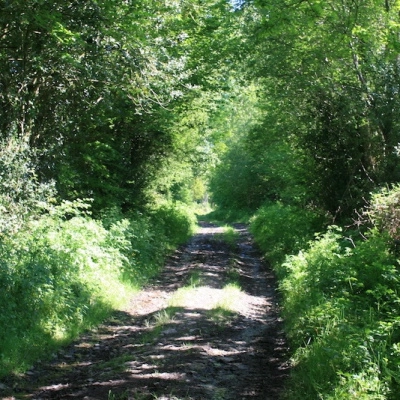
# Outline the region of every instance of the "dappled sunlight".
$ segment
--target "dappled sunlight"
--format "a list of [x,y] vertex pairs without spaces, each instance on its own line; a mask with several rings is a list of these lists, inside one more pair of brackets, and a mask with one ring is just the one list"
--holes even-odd
[[177,290],[170,298],[169,303],[172,306],[204,310],[210,310],[217,307],[225,308],[243,315],[255,314],[261,311],[259,307],[266,306],[266,300],[255,296],[251,296],[243,292],[239,288],[233,287],[226,287],[222,289],[218,289],[205,286],[193,288],[182,288]]
[[[136,294],[126,308],[115,312],[105,323],[86,335],[54,359],[48,371],[50,381],[37,389],[37,393],[47,393],[43,398],[62,398],[73,391],[76,398],[99,399],[104,398],[104,393],[112,393],[115,399],[156,399],[161,393],[164,399],[210,399],[255,398],[263,392],[264,382],[271,370],[275,376],[285,375],[279,354],[285,350],[280,337],[266,333],[279,320],[273,310],[273,293],[265,279],[259,272],[258,260],[249,253],[250,248],[244,236],[236,254],[224,244],[222,236],[213,236],[224,231],[210,226],[201,230],[186,247],[171,257],[161,275],[147,288]],[[236,282],[230,282],[229,269],[232,265],[232,256],[239,267]],[[248,379],[253,383],[251,388],[247,387]],[[275,399],[273,390],[270,399]]]

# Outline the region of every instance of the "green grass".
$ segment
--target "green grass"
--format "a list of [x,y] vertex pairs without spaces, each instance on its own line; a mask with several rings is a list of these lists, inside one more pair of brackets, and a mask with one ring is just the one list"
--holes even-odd
[[124,372],[128,369],[126,365],[127,362],[131,362],[135,359],[134,355],[130,354],[123,354],[125,355],[118,356],[110,360],[106,361],[100,363],[92,364],[92,369],[94,370],[98,370],[103,371],[107,369],[112,369],[111,373]]
[[[129,390],[128,392],[127,390],[122,393],[116,394],[111,391],[113,390],[110,390],[108,394],[108,396],[107,400],[129,400],[130,398]],[[137,400],[140,400],[140,397],[136,397]],[[146,397],[142,397],[143,399]]]
[[229,325],[232,321],[237,315],[237,313],[233,311],[232,311],[224,306],[219,305],[210,310],[208,310],[206,314],[208,319],[209,319],[217,325],[220,326],[224,326]]
[[231,284],[240,287],[240,278],[241,276],[240,269],[235,258],[230,258],[228,264],[226,276],[227,284]]
[[185,279],[185,282],[184,287],[193,288],[201,286],[203,279],[201,276],[201,272],[199,270],[195,269],[193,270],[191,270],[188,275]]
[[225,308],[227,310],[233,311],[237,310],[240,306],[240,301],[242,293],[241,289],[239,285],[235,283],[228,283],[223,287],[222,291],[222,295],[216,306],[221,308]]
[[223,237],[224,242],[227,244],[232,252],[236,251],[239,238],[240,235],[239,232],[232,227],[230,226],[226,226],[224,230]]
[[218,329],[223,329],[228,326],[230,326],[237,316],[238,312],[241,302],[240,297],[242,293],[239,287],[235,284],[229,283],[222,290],[220,298],[211,309],[206,311],[207,318],[213,322]]
[[200,220],[218,224],[231,223],[248,223],[250,219],[253,214],[253,210],[241,210],[225,209],[217,208],[219,209],[212,210],[207,214],[203,215],[199,215],[198,219]]
[[218,241],[222,242],[228,245],[229,249],[233,252],[237,249],[237,244],[240,234],[232,227],[228,225],[224,225],[223,227],[222,225],[223,231],[222,233],[218,233],[214,235],[214,239]]
[[142,344],[148,344],[154,342],[161,334],[165,326],[165,325],[173,323],[174,319],[174,316],[181,308],[173,306],[168,306],[168,307],[157,312],[149,319],[145,320],[145,324],[147,331],[146,333],[142,335],[140,340]]
[[157,326],[162,326],[166,324],[171,323],[174,319],[174,315],[176,312],[176,308],[174,307],[168,307],[168,308],[161,310],[155,314],[153,318],[154,320],[154,325]]
[[[292,372],[284,394],[284,400],[311,399],[337,400],[348,399],[382,399],[394,400],[400,398],[400,319],[399,315],[400,293],[400,265],[390,229],[385,233],[385,224],[377,225],[381,230],[371,229],[365,233],[363,240],[357,232],[344,231],[337,227],[331,227],[321,234],[312,234],[322,221],[317,215],[297,208],[277,204],[264,206],[253,219],[251,229],[259,245],[277,272],[286,332],[292,351]],[[393,207],[378,207],[378,213],[397,212]],[[387,221],[379,214],[380,221]]]

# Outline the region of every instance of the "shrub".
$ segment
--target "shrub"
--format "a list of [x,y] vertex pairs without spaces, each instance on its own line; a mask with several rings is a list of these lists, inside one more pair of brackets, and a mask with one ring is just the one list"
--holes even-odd
[[[0,242],[0,321],[0,376],[27,368],[36,358],[41,357],[54,347],[72,338],[84,329],[99,322],[114,308],[124,303],[135,288],[158,271],[167,252],[189,234],[189,223],[183,211],[164,208],[155,212],[151,217],[133,213],[129,218],[121,218],[120,212],[110,212],[104,223],[90,217],[90,205],[83,201],[65,202],[57,207],[52,207],[47,214],[32,220],[17,232]],[[173,235],[171,241],[167,234]]]
[[398,343],[400,339],[400,320],[398,313],[400,286],[397,260],[390,251],[386,235],[373,230],[369,232],[367,241],[350,242],[337,227],[332,227],[325,233],[309,244],[308,249],[288,257],[282,267],[285,271],[284,278],[280,285],[284,300],[283,305],[288,335],[295,349],[294,354],[295,366],[292,385],[296,390],[296,395],[292,394],[293,400],[300,392],[304,398],[324,398],[331,399],[354,398],[393,399],[398,398],[400,379]]
[[323,222],[323,218],[315,212],[298,208],[294,206],[285,205],[279,203],[269,203],[260,208],[251,220],[250,230],[254,236],[257,243],[265,254],[267,258],[273,265],[277,265],[284,260],[285,255],[294,253],[305,247],[308,241],[312,239],[314,232],[320,229]]
[[54,182],[44,183],[40,182],[35,172],[34,155],[28,144],[18,139],[12,137],[7,140],[0,141],[0,237],[12,234],[22,227],[29,217],[41,213],[48,202],[55,195]]
[[[98,222],[79,215],[66,221],[49,216],[29,224],[29,230],[22,230],[1,245],[2,268],[0,274],[0,297],[4,306],[0,314],[0,346],[3,350],[0,361],[2,371],[6,372],[18,367],[23,368],[36,357],[35,348],[42,350],[72,337],[80,330],[104,317],[111,308],[117,306],[127,299],[129,288],[122,284],[120,277],[123,266],[127,261],[121,252],[108,245],[108,233]],[[10,334],[14,342],[9,342]]]
[[188,206],[182,203],[165,203],[153,210],[152,215],[152,224],[158,228],[160,236],[168,237],[168,242],[175,246],[184,243],[193,234],[195,225],[195,218],[194,213],[190,210]]
[[390,189],[386,187],[373,194],[369,205],[365,213],[369,218],[373,224],[379,231],[388,233],[390,237],[396,240],[400,240],[400,185],[395,185]]

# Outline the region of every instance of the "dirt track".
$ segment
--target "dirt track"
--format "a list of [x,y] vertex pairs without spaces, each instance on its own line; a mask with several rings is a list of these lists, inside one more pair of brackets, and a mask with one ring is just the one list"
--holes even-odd
[[[112,400],[135,399],[183,400],[196,399],[252,399],[277,400],[287,376],[287,350],[276,305],[275,281],[272,273],[260,259],[244,226],[237,225],[236,230],[240,233],[238,245],[229,247],[221,238],[221,228],[204,223],[190,243],[176,252],[168,261],[161,275],[136,296],[126,310],[117,312],[95,331],[89,333],[58,353],[51,363],[38,365],[26,374],[3,399],[102,399]],[[236,286],[225,286],[233,280],[239,282],[240,292]]]

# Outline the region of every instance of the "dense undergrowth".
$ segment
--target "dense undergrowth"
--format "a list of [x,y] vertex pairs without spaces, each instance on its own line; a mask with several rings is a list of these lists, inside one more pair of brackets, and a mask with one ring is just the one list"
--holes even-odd
[[398,312],[400,303],[400,282],[397,240],[399,232],[398,211],[400,189],[395,188],[374,194],[370,207],[362,214],[369,222],[369,226],[362,233],[358,230],[351,231],[335,226],[328,226],[323,233],[313,235],[315,227],[322,222],[318,216],[278,204],[268,205],[259,210],[253,219],[251,227],[257,241],[277,272],[282,299],[282,307],[288,336],[292,350],[293,373],[284,398],[290,399],[400,399],[400,317]]
[[144,281],[158,272],[164,258],[177,244],[183,242],[191,235],[195,220],[184,206],[165,204],[144,214],[134,213],[123,215],[117,210],[110,210],[104,213],[101,219],[93,219],[90,214],[90,206],[81,200],[50,207],[42,216],[29,219],[12,234],[3,235],[0,242],[0,305],[0,377],[25,370],[36,360],[46,356],[57,347],[72,339],[80,332],[100,322],[113,308],[121,306]]

